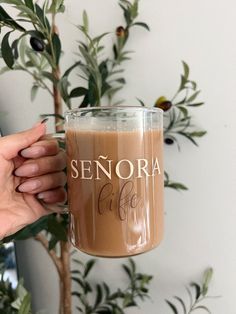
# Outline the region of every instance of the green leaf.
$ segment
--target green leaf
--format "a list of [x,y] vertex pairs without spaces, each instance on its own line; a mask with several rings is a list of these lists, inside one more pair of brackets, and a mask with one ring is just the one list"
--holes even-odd
[[192,107],[196,107],[204,105],[204,102],[199,102],[201,103],[196,103],[188,104],[188,106]]
[[101,286],[102,285],[97,284],[99,285],[96,285],[96,297],[94,305],[94,309],[96,309],[97,306],[102,302],[103,296],[103,292]]
[[135,302],[133,297],[132,294],[128,293],[126,294],[125,295],[125,296],[123,300],[123,306],[124,308],[134,306],[138,305],[135,303],[137,302]]
[[33,65],[36,68],[40,69],[40,60],[36,52],[35,54],[35,51],[31,50],[30,50],[29,49],[25,51],[26,56],[28,57],[30,61]]
[[93,39],[93,43],[97,43],[98,44],[101,40],[101,39],[111,33],[108,32],[106,32],[98,36]]
[[120,0],[120,2],[119,5],[121,9],[122,9],[124,14],[125,14],[126,10],[127,12],[127,7],[126,9],[125,5],[122,4]]
[[[113,314],[117,313],[118,314],[118,312],[116,312],[115,307],[117,305],[111,304],[107,305],[101,305],[96,311],[96,313],[103,314],[111,314],[111,313]],[[121,313],[119,310],[119,314],[124,314],[123,310]]]
[[131,258],[129,258],[129,262],[131,266],[132,271],[133,275],[136,271],[136,265],[133,259]]
[[69,273],[74,274],[81,274],[81,271],[80,271],[76,269],[77,270],[73,270]]
[[190,103],[195,100],[200,93],[202,91],[199,91],[201,90],[197,91],[190,96],[187,100],[188,103]]
[[83,46],[79,46],[79,49],[87,64],[90,65],[91,65],[91,69],[96,69],[97,67],[97,63],[95,58],[91,55],[90,54]]
[[57,85],[58,82],[54,75],[50,72],[44,71],[41,72],[42,77],[46,78],[51,81],[54,85]]
[[74,69],[82,63],[79,61],[77,62],[67,69],[63,75],[63,77],[68,77],[69,75],[72,71]]
[[189,116],[188,115],[188,109],[187,111],[186,107],[182,106],[177,106],[178,109],[182,112],[185,117]]
[[202,295],[205,296],[206,296],[206,295],[208,291],[209,285],[212,279],[213,275],[213,270],[214,269],[210,268],[206,270],[204,274],[204,276],[202,288]]
[[165,300],[166,302],[172,310],[174,314],[178,314],[178,311],[175,305],[169,301],[167,300]]
[[123,297],[124,295],[119,289],[118,291],[113,293],[109,296],[109,300],[115,300],[115,299]]
[[24,228],[13,235],[12,235],[8,237],[4,238],[4,243],[11,242],[9,241],[16,240],[24,240],[33,237],[43,230],[47,230],[48,220],[50,216],[47,216],[43,217],[34,223]]
[[80,287],[84,289],[85,285],[83,281],[79,278],[75,277],[71,277],[72,281],[76,282]]
[[182,61],[182,63],[184,71],[184,77],[187,82],[189,76],[190,70],[188,64],[184,61]]
[[32,0],[24,0],[25,3],[27,7],[31,9],[33,12],[35,9],[34,4]]
[[190,141],[196,146],[198,146],[197,142],[193,139],[189,133],[185,133],[181,131],[178,131],[177,133],[188,139]]
[[12,69],[14,64],[14,58],[12,49],[9,43],[9,37],[11,33],[12,32],[7,32],[3,38],[2,42],[1,47],[2,56],[7,66]]
[[128,25],[130,25],[132,23],[132,19],[130,10],[125,10],[124,13],[124,17],[127,24]]
[[86,280],[85,282],[84,293],[86,294],[93,291],[90,285]]
[[73,89],[70,93],[69,97],[72,98],[74,98],[86,95],[86,93],[89,91],[85,88],[81,87],[76,87],[78,88]]
[[31,101],[33,102],[35,100],[39,87],[38,85],[33,85],[31,89]]
[[108,285],[104,282],[103,283],[103,287],[105,291],[106,295],[106,298],[109,298],[110,293],[110,289]]
[[131,3],[127,0],[120,0],[120,4],[126,5],[129,9],[131,7]]
[[57,14],[58,13],[63,13],[65,11],[64,0],[56,0],[52,1],[50,8],[47,11],[47,13]]
[[59,36],[55,33],[54,32],[52,39],[53,47],[55,53],[56,63],[58,66],[60,58],[61,54],[61,42]]
[[23,5],[22,0],[0,0],[0,3],[8,4],[17,5],[22,5],[22,3]]
[[114,43],[113,47],[114,59],[117,60],[118,56],[118,52],[117,47]]
[[143,274],[139,274],[140,276],[141,282],[141,286],[143,286],[149,284],[153,277],[153,276]]
[[181,75],[181,81],[180,86],[178,90],[178,92],[182,91],[184,89],[187,82],[186,78],[184,77],[186,76]]
[[146,23],[142,22],[136,22],[131,25],[133,26],[140,26],[144,28],[149,31],[150,31],[150,29],[148,25]]
[[56,247],[56,245],[59,241],[57,237],[53,235],[52,235],[50,240],[49,241],[48,250],[50,251]]
[[103,61],[100,63],[98,69],[99,67],[99,71],[101,75],[102,81],[103,84],[107,84],[106,81],[107,78],[109,74],[108,67],[107,62],[108,64],[108,60],[104,60],[106,61]]
[[134,278],[132,276],[132,272],[128,266],[124,264],[122,266],[124,270],[127,274],[130,279]]
[[169,176],[167,172],[165,171],[164,170],[164,175],[166,180],[169,181]]
[[85,33],[88,33],[89,29],[89,22],[87,13],[84,9],[83,14],[83,25]]
[[146,106],[144,102],[145,101],[140,100],[142,99],[136,98],[139,102],[141,106],[145,107]]
[[[1,5],[0,8],[0,22],[4,22],[7,25],[13,28],[23,32],[24,30],[25,32],[25,29],[17,23],[15,21],[2,7]],[[4,3],[6,1],[0,1]]]
[[164,186],[166,187],[178,190],[188,190],[188,188],[184,185],[180,183],[172,182],[170,183],[169,181],[168,184]]
[[110,74],[109,72],[109,76],[116,75],[117,74],[124,73],[125,70],[123,69],[119,69],[121,70],[116,70],[111,72]]
[[44,26],[46,26],[45,19],[45,13],[37,3],[36,3],[35,7],[36,9],[36,13],[39,19]]
[[121,62],[128,60],[132,60],[131,59],[130,57],[120,57],[119,60]]
[[126,84],[126,80],[123,78],[119,78],[115,80],[117,82],[121,84]]
[[21,304],[23,300],[28,293],[26,289],[24,287],[24,282],[22,278],[18,281],[18,283],[16,289],[16,297],[18,298],[13,301],[15,302],[12,302],[11,306],[16,309],[19,310],[21,306]]
[[192,283],[189,285],[195,289],[195,300],[197,301],[201,295],[201,288],[198,284],[193,282],[194,283]]
[[59,222],[56,220],[56,216],[53,215],[52,214],[48,220],[48,231],[52,234],[59,240],[67,242],[67,234],[65,226],[61,223],[63,222]]
[[76,309],[81,313],[85,312],[84,311],[81,307],[77,306],[76,305]]
[[96,105],[97,97],[96,89],[96,85],[94,84],[94,80],[90,78],[88,88],[88,92],[85,96],[85,97],[88,96],[88,104],[92,107]]
[[72,296],[75,296],[79,298],[81,297],[81,293],[77,292],[78,291],[73,291],[72,294]]
[[197,88],[197,83],[194,81],[188,81],[192,86],[193,90],[196,90]]
[[43,10],[36,2],[35,4],[36,14],[41,23],[47,30],[48,31],[52,30],[50,28],[50,24],[46,16],[46,11],[47,1],[45,1],[43,5]]
[[122,89],[122,88],[120,85],[119,87],[113,88],[112,88],[107,92],[111,98],[112,97],[116,94],[116,93]]
[[180,297],[176,296],[173,297],[178,301],[179,301],[179,302],[181,305],[183,309],[183,314],[187,314],[187,310],[186,306],[184,302]]
[[45,35],[41,32],[37,30],[31,30],[24,32],[24,35],[22,36],[29,35],[33,37],[37,37],[36,38],[44,40],[45,39]]
[[190,132],[189,135],[193,137],[202,137],[203,136],[208,132],[204,131],[193,131],[195,132]]
[[190,304],[190,308],[192,308],[193,304],[193,299],[191,291],[188,287],[185,287],[186,290],[189,298]]
[[80,260],[76,259],[72,259],[72,261],[81,266],[85,266],[84,265]]
[[83,277],[86,278],[94,265],[96,262],[96,260],[94,259],[92,259],[88,261],[85,266]]
[[196,307],[192,310],[192,312],[200,310],[205,310],[207,313],[212,314],[212,313],[206,306],[200,305]]
[[104,50],[105,46],[99,46],[97,49],[97,54],[103,50]]
[[63,76],[60,81],[59,84],[59,86],[62,97],[66,104],[68,104],[69,100],[69,96],[68,91],[69,83],[68,78],[67,76]]
[[138,15],[138,1],[140,0],[134,0],[133,4],[132,5],[130,10],[131,12],[132,20],[134,20]]
[[185,96],[184,98],[176,103],[174,103],[175,106],[182,105],[186,103],[186,101],[187,97]]
[[[19,16],[24,18],[22,19],[26,19],[25,18],[32,23],[36,24],[35,25],[42,24],[39,20],[39,19],[35,12],[34,12],[24,4],[23,3],[20,5],[15,6],[17,7],[17,8],[20,12]],[[45,26],[41,25],[40,26],[40,28],[42,28]]]
[[29,294],[25,295],[25,296],[22,302],[19,310],[19,314],[31,314],[31,298],[30,294]]

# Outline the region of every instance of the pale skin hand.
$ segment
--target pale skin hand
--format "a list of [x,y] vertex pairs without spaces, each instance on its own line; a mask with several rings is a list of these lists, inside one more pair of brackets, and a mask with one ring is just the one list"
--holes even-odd
[[0,239],[15,233],[22,228],[43,216],[51,213],[47,206],[56,210],[60,210],[55,204],[63,203],[66,199],[66,194],[64,187],[66,180],[66,176],[63,171],[66,165],[66,160],[64,152],[60,150],[56,141],[52,140],[46,140],[40,139],[45,135],[46,127],[44,123],[40,123],[31,129],[20,133],[0,138]]

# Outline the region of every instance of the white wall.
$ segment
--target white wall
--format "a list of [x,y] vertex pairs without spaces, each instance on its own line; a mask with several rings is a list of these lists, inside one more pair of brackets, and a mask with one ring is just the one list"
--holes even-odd
[[[211,295],[223,295],[220,299],[207,300],[213,314],[235,314],[236,252],[235,248],[236,236],[236,218],[235,205],[236,201],[235,174],[236,147],[234,137],[236,130],[235,118],[236,110],[236,95],[235,91],[236,77],[236,5],[234,0],[219,1],[207,0],[181,0],[177,1],[165,0],[142,0],[140,4],[140,20],[147,21],[151,28],[151,34],[139,28],[134,30],[129,48],[136,51],[126,68],[127,86],[122,93],[126,98],[128,103],[134,103],[136,95],[151,105],[159,95],[173,96],[178,85],[181,68],[181,60],[187,61],[191,68],[191,77],[197,81],[202,91],[201,99],[207,102],[205,106],[193,111],[196,124],[208,131],[208,135],[199,141],[201,145],[198,149],[189,143],[181,140],[182,149],[180,154],[175,147],[166,147],[165,156],[166,168],[172,177],[185,183],[189,188],[189,192],[179,193],[167,189],[165,201],[165,238],[160,247],[149,253],[135,258],[140,270],[155,275],[151,287],[152,302],[147,302],[130,313],[171,313],[163,300],[174,295],[185,296],[183,286],[192,280],[199,280],[206,267],[212,266],[215,272],[211,290]],[[0,77],[0,111],[7,111],[8,115],[1,122],[3,130],[8,133],[17,131],[29,127],[36,121],[38,114],[52,110],[50,99],[43,92],[32,105],[29,99],[30,79],[24,75],[13,73]],[[60,18],[59,24],[66,54],[62,62],[67,67],[75,58],[73,54],[76,50],[75,39],[79,39],[79,34],[72,24],[81,22],[81,10],[86,8],[90,17],[92,30],[94,34],[113,30],[122,23],[116,1],[106,0],[95,1],[91,0],[69,1],[67,7],[67,14]],[[99,259],[95,278],[106,278],[115,286],[120,284],[122,276],[119,270],[122,260],[116,261]],[[44,306],[49,300],[37,300]]]

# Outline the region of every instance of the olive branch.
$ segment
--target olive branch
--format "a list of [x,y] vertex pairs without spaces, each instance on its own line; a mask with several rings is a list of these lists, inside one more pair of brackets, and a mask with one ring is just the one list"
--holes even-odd
[[[129,41],[133,27],[141,27],[145,30],[149,30],[149,26],[144,22],[138,21],[139,9],[139,1],[120,0],[119,5],[123,15],[123,22],[111,32],[105,32],[92,38],[90,34],[90,23],[87,12],[83,12],[82,24],[78,26],[79,36],[84,35],[78,43],[77,59],[68,69],[60,70],[63,46],[56,23],[57,15],[64,12],[65,8],[63,0],[42,1],[42,5],[32,0],[0,0],[0,29],[6,30],[1,40],[0,54],[6,66],[0,70],[0,74],[9,71],[22,71],[32,77],[31,99],[33,102],[40,88],[46,90],[53,101],[53,108],[47,113],[42,114],[43,117],[55,118],[56,132],[62,132],[64,119],[62,112],[62,105],[63,101],[68,108],[73,108],[72,103],[75,98],[80,100],[80,107],[100,106],[106,99],[111,106],[123,103],[122,99],[115,100],[115,96],[126,84],[124,63],[131,59],[133,51],[129,49]],[[70,246],[67,240],[68,224],[68,215],[58,215],[54,214],[43,218],[12,236],[5,238],[4,242],[15,240],[21,240],[33,237],[46,249],[58,272],[61,283],[61,313],[71,313],[71,295],[70,282],[72,275],[74,281],[81,282],[82,303],[81,308],[95,311],[95,305],[88,304],[87,295],[92,291],[85,291],[82,285],[86,286],[87,276],[79,269],[80,273],[71,273],[70,266]],[[152,105],[161,108],[165,111],[164,140],[167,145],[174,144],[180,147],[179,139],[184,137],[196,145],[196,139],[205,135],[205,131],[199,130],[193,125],[190,109],[204,104],[197,100],[200,94],[197,84],[188,77],[190,72],[188,64],[183,62],[184,72],[181,76],[180,86],[172,98],[161,97]],[[142,293],[148,293],[147,287],[151,279],[135,272],[131,261],[128,268],[123,267],[130,279],[130,286],[124,291],[120,291],[115,294],[111,293],[104,284],[97,286],[97,306],[101,313],[113,313],[118,313],[129,305],[136,306],[136,299],[142,299]],[[187,189],[183,184],[172,181],[165,172],[165,186],[178,190],[183,190]],[[103,40],[107,36],[113,37],[111,46],[114,56],[104,56],[105,52]],[[83,80],[83,85],[72,85],[71,74],[75,71]],[[16,18],[11,17],[7,11],[8,6],[15,8],[18,13]],[[145,105],[143,101],[139,99],[140,105]],[[26,310],[30,301],[29,298],[26,304]],[[111,294],[115,299],[110,300]],[[101,299],[101,291],[104,291]],[[25,314],[31,312],[21,312]]]

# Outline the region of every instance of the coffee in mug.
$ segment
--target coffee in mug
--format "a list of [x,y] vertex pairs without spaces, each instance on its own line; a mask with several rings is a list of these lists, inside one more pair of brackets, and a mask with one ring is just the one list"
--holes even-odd
[[70,221],[70,234],[73,245],[87,254],[106,257],[122,257],[135,255],[151,250],[159,244],[162,238],[163,232],[163,137],[162,110],[154,108],[136,107],[95,107],[67,111],[65,115],[66,122],[65,126],[66,136],[68,189],[68,197]]

